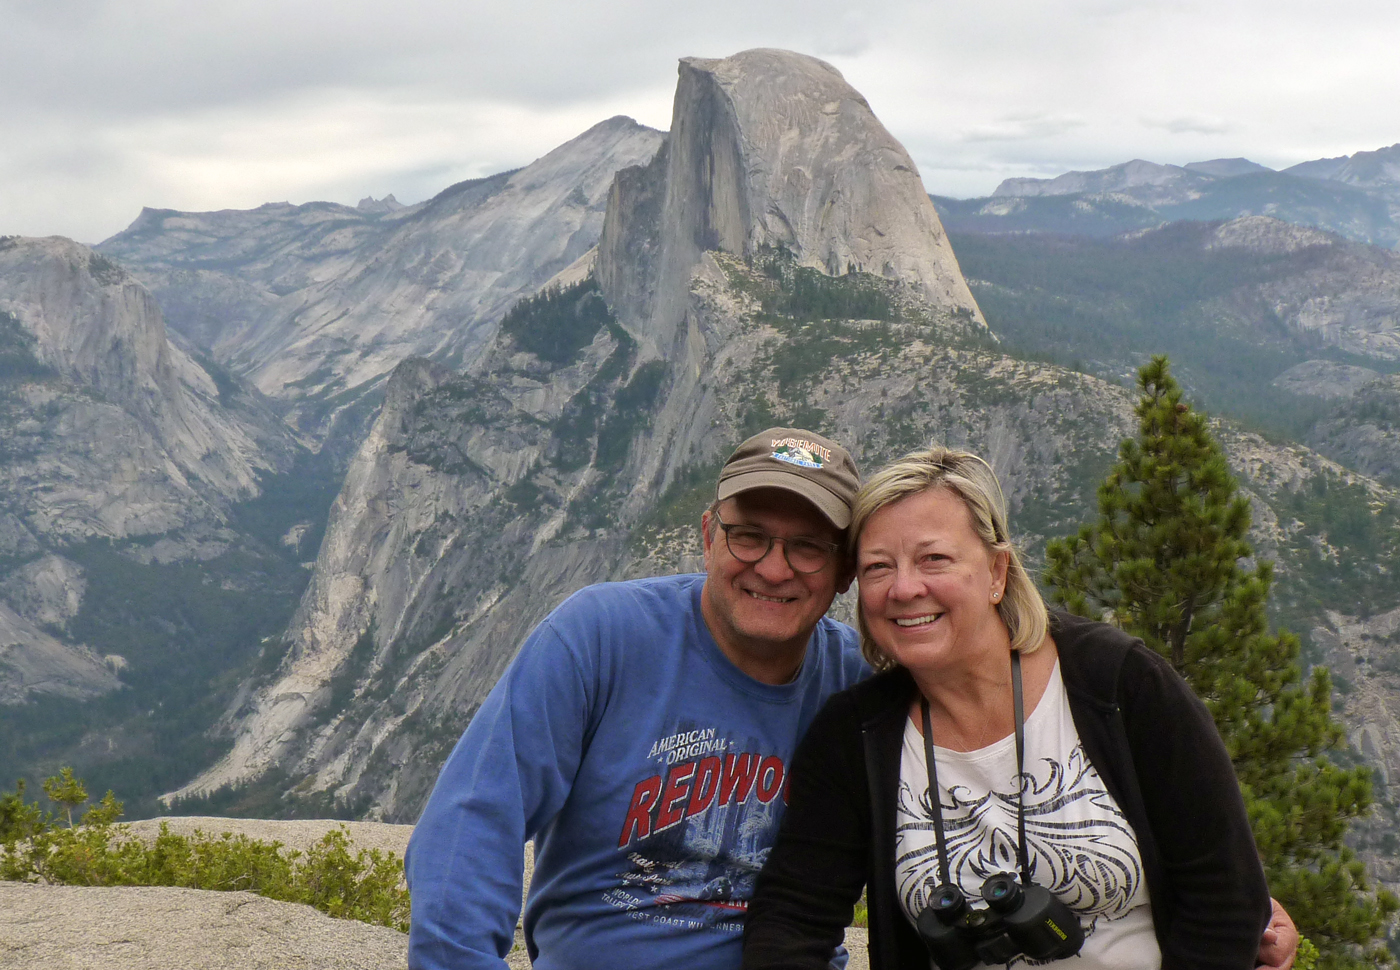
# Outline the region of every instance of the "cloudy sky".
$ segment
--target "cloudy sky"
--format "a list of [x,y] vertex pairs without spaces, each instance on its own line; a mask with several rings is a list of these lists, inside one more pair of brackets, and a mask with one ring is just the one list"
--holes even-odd
[[609,115],[626,114],[655,127],[668,128],[677,57],[721,56],[755,46],[783,47],[821,56],[839,67],[916,159],[930,192],[963,197],[989,194],[1002,178],[1098,168],[1136,157],[1172,163],[1244,155],[1273,168],[1400,142],[1400,5],[1390,0],[1173,0],[1007,0],[858,3],[854,0],[720,0],[683,4],[635,0],[481,2],[469,0],[0,0],[0,234],[60,234],[95,243],[127,226],[143,205],[191,210],[325,199],[353,204],[366,194],[416,202],[456,181],[522,165]]

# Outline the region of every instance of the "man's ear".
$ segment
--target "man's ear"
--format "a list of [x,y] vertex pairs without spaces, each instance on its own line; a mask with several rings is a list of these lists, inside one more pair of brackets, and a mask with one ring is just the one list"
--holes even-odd
[[715,530],[711,526],[712,517],[714,513],[712,509],[708,509],[702,514],[701,525],[703,561],[707,571],[709,569]]

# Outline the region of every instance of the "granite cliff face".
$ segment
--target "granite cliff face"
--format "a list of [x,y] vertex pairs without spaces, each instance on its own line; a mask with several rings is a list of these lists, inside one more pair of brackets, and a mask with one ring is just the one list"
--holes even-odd
[[669,355],[687,306],[690,275],[705,252],[715,250],[747,257],[772,246],[791,252],[799,264],[833,275],[855,270],[902,282],[926,300],[984,325],[912,160],[835,68],[817,59],[784,51],[759,49],[718,60],[685,57],[681,62],[671,130],[665,149],[646,168],[623,171],[614,183],[595,270],[601,288],[626,327],[644,335],[660,353]]
[[[56,237],[36,240],[11,238],[0,244],[0,303],[16,362],[28,355],[35,362],[31,374],[18,373],[9,404],[44,416],[40,425],[20,418],[5,428],[13,452],[4,472],[32,530],[38,534],[118,537],[168,531],[200,518],[217,517],[220,508],[257,493],[257,473],[288,464],[296,444],[266,407],[209,371],[167,340],[162,315],[154,297],[128,273],[86,247]],[[14,460],[27,452],[31,461]]]
[[[69,559],[69,547],[98,540],[122,541],[221,528],[232,506],[258,495],[261,476],[289,468],[300,446],[257,394],[217,371],[211,372],[169,341],[155,300],[129,273],[87,248],[62,238],[26,239],[11,237],[0,239],[0,446],[0,559],[6,566],[0,596],[0,702],[13,703],[35,692],[77,697],[114,689],[125,660],[115,656],[104,659],[69,639],[68,623],[80,612],[87,586],[84,568]],[[180,541],[171,541],[171,557],[180,558]]]
[[[130,228],[102,244],[101,252],[131,268],[165,306],[172,326],[203,347],[225,367],[253,382],[263,393],[287,403],[290,421],[318,439],[330,433],[334,416],[381,388],[389,372],[405,357],[421,354],[460,365],[475,356],[510,303],[531,293],[590,249],[598,239],[612,175],[620,168],[649,162],[664,135],[620,116],[601,123],[523,169],[452,186],[429,201],[410,207],[272,204],[245,212],[185,213],[147,209]],[[346,432],[359,440],[365,430],[354,423]]]

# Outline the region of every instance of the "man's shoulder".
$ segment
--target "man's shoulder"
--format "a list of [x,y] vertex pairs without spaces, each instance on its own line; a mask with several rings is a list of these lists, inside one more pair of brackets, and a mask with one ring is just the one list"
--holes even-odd
[[566,638],[587,632],[602,634],[607,630],[621,631],[654,625],[673,627],[678,619],[692,613],[698,598],[697,588],[703,583],[704,575],[683,574],[590,585],[574,592],[551,612],[544,623],[557,634]]
[[820,683],[822,692],[826,696],[845,689],[869,677],[871,671],[862,654],[859,633],[846,624],[823,616],[818,622],[809,641],[806,665],[807,676]]
[[818,622],[818,629],[824,631],[825,635],[834,641],[845,645],[850,644],[858,648],[860,644],[859,633],[851,626],[843,622],[835,620],[828,616],[822,616]]
[[694,599],[696,587],[703,585],[704,574],[677,574],[595,584],[584,587],[569,596],[554,612],[619,608],[644,610],[650,608],[672,609],[686,606]]

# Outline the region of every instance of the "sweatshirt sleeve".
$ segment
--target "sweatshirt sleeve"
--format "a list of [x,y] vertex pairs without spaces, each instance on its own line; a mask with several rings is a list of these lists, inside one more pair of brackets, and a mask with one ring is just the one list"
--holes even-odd
[[1130,653],[1124,667],[1124,683],[1136,685],[1123,698],[1126,726],[1144,804],[1173,896],[1173,924],[1161,933],[1163,970],[1210,968],[1253,968],[1261,937],[1271,912],[1268,889],[1232,764],[1207,708],[1165,661],[1143,649]]
[[838,964],[832,962],[865,884],[870,838],[870,813],[864,785],[864,765],[857,763],[860,733],[849,698],[838,693],[817,716],[797,750],[792,765],[790,799],[777,839],[758,877],[744,923],[743,970],[821,970]]
[[595,693],[590,651],[563,639],[550,618],[531,634],[508,669],[489,694],[448,759],[412,835],[406,858],[406,875],[411,893],[409,970],[501,970],[512,946],[521,903],[524,843],[555,816],[566,800],[581,759]]

